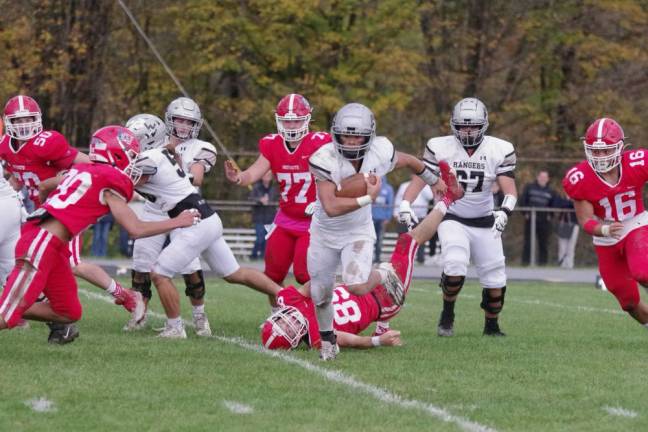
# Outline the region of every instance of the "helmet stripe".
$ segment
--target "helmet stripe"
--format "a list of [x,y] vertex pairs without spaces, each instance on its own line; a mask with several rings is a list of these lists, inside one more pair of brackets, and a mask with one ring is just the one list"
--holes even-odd
[[21,94],[18,98],[19,104],[19,111],[23,111],[25,110],[23,97]]
[[289,100],[288,113],[293,113],[294,108],[295,94],[291,94]]
[[601,140],[603,137],[603,128],[604,124],[607,119],[608,118],[602,118],[599,123],[598,125],[597,132],[597,136],[596,134],[597,139]]

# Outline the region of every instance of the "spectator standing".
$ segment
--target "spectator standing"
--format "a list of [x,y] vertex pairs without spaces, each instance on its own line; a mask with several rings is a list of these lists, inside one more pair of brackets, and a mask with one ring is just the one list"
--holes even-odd
[[108,249],[108,242],[109,234],[115,220],[110,212],[97,221],[93,228],[93,235],[91,249],[91,254],[94,256],[98,256],[103,257],[107,255]]
[[[558,240],[558,264],[563,268],[574,268],[574,263],[575,251],[579,233],[579,227],[575,212],[560,212],[559,219],[556,229]],[[568,199],[557,195],[555,207],[574,210],[573,200]]]
[[[545,170],[538,171],[538,173],[535,181],[527,184],[524,189],[520,202],[521,207],[530,207],[545,208],[554,206],[556,194],[554,190],[550,188],[549,183],[550,178],[549,173]],[[538,248],[538,257],[537,264],[542,265],[546,265],[548,260],[548,244],[552,228],[551,224],[552,220],[552,213],[544,211],[536,212],[535,234]],[[531,212],[524,212],[525,220],[524,245],[522,261],[523,265],[529,265],[530,261],[531,247]]]
[[[430,187],[424,187],[420,192],[416,198],[411,204],[411,209],[418,220],[416,222],[425,218],[428,212],[429,203],[434,200],[434,195]],[[411,182],[410,180],[400,185],[394,201],[394,209],[393,216],[398,220],[399,217],[400,207],[404,194]],[[417,252],[417,262],[421,264],[425,263],[425,254],[424,247],[420,247]],[[407,231],[407,226],[400,224],[399,225],[398,233],[402,233]]]
[[381,189],[372,206],[372,214],[373,222],[376,234],[376,241],[374,249],[374,257],[373,262],[376,263],[380,262],[382,248],[383,234],[385,227],[391,218],[394,202],[394,189],[388,181],[387,177],[383,176],[381,184]]
[[260,180],[255,183],[249,197],[255,204],[252,209],[252,220],[255,230],[256,238],[250,259],[264,259],[266,242],[266,225],[272,224],[275,216],[276,210],[275,204],[278,200],[278,193],[277,189],[273,184],[273,175],[272,171],[267,171]]

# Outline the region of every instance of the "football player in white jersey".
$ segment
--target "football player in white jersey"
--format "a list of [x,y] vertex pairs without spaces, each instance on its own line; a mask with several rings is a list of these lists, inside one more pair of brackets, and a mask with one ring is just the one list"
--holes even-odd
[[[150,273],[156,260],[163,248],[169,236],[173,236],[175,231],[170,232],[172,233],[136,239],[133,246],[132,287],[141,293],[147,306],[152,296]],[[211,335],[209,323],[204,312],[204,301],[201,297],[204,293],[204,282],[200,265],[200,260],[196,257],[186,268],[181,271],[186,287],[185,294],[190,297],[193,307],[195,328],[198,335],[205,336]],[[137,137],[142,152],[155,148],[160,148],[166,145],[168,140],[166,124],[159,118],[151,114],[138,114],[127,121],[126,125]],[[168,219],[168,215],[160,210],[150,201],[146,201],[142,211],[138,216],[144,221],[158,221]],[[137,321],[132,317],[124,327],[125,331],[139,330],[145,327],[147,318],[145,314],[143,319]]]
[[16,243],[19,237],[21,221],[22,204],[18,194],[4,177],[4,169],[0,163],[0,207],[3,213],[0,219],[0,286],[4,285],[7,276],[13,268],[14,264],[14,251]]
[[[454,307],[457,296],[462,288],[466,277],[468,264],[472,260],[475,266],[483,289],[481,306],[485,313],[484,335],[505,336],[498,325],[498,316],[503,307],[506,287],[505,259],[502,246],[501,235],[518,198],[514,177],[516,157],[512,143],[485,134],[488,127],[488,115],[485,105],[477,98],[464,98],[455,105],[450,122],[453,135],[429,139],[424,154],[424,161],[427,167],[437,173],[439,161],[447,161],[456,172],[457,177],[465,192],[464,197],[456,202],[448,211],[438,230],[442,250],[443,272],[440,283],[443,294],[443,307],[437,330],[438,336],[452,336],[454,332]],[[398,214],[402,223],[411,223],[409,204],[425,184],[415,178],[406,192]],[[493,182],[497,182],[505,196],[500,210],[495,211],[491,189]]]
[[135,165],[142,172],[142,176],[135,189],[158,209],[172,217],[186,209],[196,209],[203,219],[191,228],[175,231],[168,246],[158,256],[151,272],[151,279],[156,287],[167,317],[165,329],[160,333],[160,337],[173,338],[187,338],[180,312],[179,295],[172,281],[173,276],[181,271],[192,261],[200,256],[208,263],[210,268],[230,283],[243,284],[274,297],[280,288],[262,273],[253,269],[240,267],[223,237],[223,227],[219,217],[196,191],[189,178],[172,153],[167,148],[158,148],[141,153]]
[[[333,330],[334,309],[331,303],[337,268],[341,263],[342,281],[353,294],[360,295],[367,293],[380,283],[384,285],[397,304],[403,304],[403,285],[389,263],[384,263],[372,271],[373,248],[376,237],[372,221],[371,204],[380,191],[380,178],[397,167],[407,166],[441,193],[445,192],[445,183],[416,157],[396,151],[389,139],[376,135],[375,119],[370,109],[358,103],[344,105],[337,113],[332,123],[331,133],[334,142],[322,146],[309,159],[310,168],[317,181],[317,199],[310,230],[311,238],[307,256],[309,273],[311,277],[311,296],[315,305],[322,343],[320,353],[321,360],[333,360],[339,350]],[[365,173],[367,186],[367,194],[358,198],[337,197],[335,193],[342,180],[357,173]],[[377,177],[374,185],[369,180],[369,173]]]

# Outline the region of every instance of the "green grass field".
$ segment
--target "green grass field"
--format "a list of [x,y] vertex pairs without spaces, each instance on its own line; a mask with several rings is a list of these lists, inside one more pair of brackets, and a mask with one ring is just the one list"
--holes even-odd
[[[47,328],[35,322],[29,330],[0,333],[0,431],[358,431],[593,431],[648,430],[648,407],[646,369],[648,333],[619,310],[613,296],[589,286],[535,283],[510,283],[501,324],[508,337],[495,339],[482,337],[483,314],[479,308],[480,290],[474,282],[467,285],[458,302],[454,338],[441,339],[435,335],[441,297],[435,281],[414,282],[406,306],[391,326],[403,332],[404,347],[343,351],[335,362],[321,363],[314,352],[301,349],[291,353],[270,353],[259,348],[258,327],[270,309],[265,298],[249,289],[209,280],[207,309],[216,337],[200,340],[188,328],[188,341],[157,340],[153,330],[127,335],[120,330],[127,318],[126,312],[108,303],[98,290],[81,283],[81,297],[86,312],[79,325],[81,337],[68,346],[51,346],[46,343]],[[162,318],[150,320],[154,327],[162,326]],[[151,308],[159,314],[161,306],[155,300]],[[191,316],[184,298],[184,318]],[[35,409],[31,401],[42,399]]]

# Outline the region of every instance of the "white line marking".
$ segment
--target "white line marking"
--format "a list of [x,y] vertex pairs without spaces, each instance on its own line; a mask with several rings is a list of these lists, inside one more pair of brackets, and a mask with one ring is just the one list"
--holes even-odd
[[250,414],[254,412],[254,410],[251,406],[240,403],[239,402],[224,400],[223,405],[230,411],[235,414]]
[[617,416],[630,418],[634,418],[638,417],[638,413],[634,412],[634,411],[618,407],[613,407],[605,406],[604,405],[603,410],[607,412],[608,414]]
[[[406,399],[385,389],[360,381],[352,376],[342,372],[319,366],[284,352],[268,350],[258,344],[250,342],[240,337],[233,337],[213,336],[214,339],[229,343],[251,351],[269,356],[300,367],[321,376],[330,381],[336,382],[369,395],[391,406],[396,405],[406,409],[413,409],[448,423],[454,423],[463,430],[469,432],[497,432],[495,429],[452,414],[445,409],[426,402],[413,399]],[[111,304],[114,302],[108,296],[88,291],[80,288],[79,292],[92,299],[97,299]],[[163,315],[149,310],[149,315],[159,318],[167,318]],[[186,327],[193,327],[193,323],[184,320]]]
[[41,398],[36,398],[25,401],[24,404],[36,412],[56,412],[57,410],[52,401],[50,401],[43,397],[39,397]]

